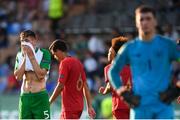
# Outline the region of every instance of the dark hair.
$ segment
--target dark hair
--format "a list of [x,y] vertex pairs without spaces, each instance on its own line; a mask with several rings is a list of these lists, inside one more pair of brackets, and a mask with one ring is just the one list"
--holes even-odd
[[120,48],[124,43],[128,41],[128,39],[126,37],[120,36],[119,37],[113,38],[111,43],[112,45],[111,46],[114,50],[116,53],[117,53]]
[[140,13],[146,13],[151,12],[155,18],[156,16],[155,8],[154,10],[152,7],[146,5],[143,5],[139,6],[137,9],[136,7],[135,14]]
[[49,50],[51,51],[52,49],[55,53],[57,50],[60,50],[64,52],[67,52],[68,49],[67,44],[65,41],[58,39],[57,39],[50,45]]
[[22,35],[22,38],[29,37],[30,36],[36,38],[36,36],[34,32],[30,30],[25,30],[24,32],[23,30],[20,34],[21,37]]

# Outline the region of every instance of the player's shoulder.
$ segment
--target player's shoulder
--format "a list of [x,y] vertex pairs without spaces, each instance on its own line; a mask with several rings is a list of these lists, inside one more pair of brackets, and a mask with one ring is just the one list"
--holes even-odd
[[48,49],[44,48],[39,48],[42,52],[47,53],[51,54],[50,53],[50,51]]
[[82,66],[82,62],[76,57],[70,57],[70,59],[73,64],[76,63],[81,64]]
[[44,53],[43,54],[50,56],[51,54],[49,50],[45,48],[40,48],[40,51]]
[[70,56],[66,57],[63,61],[64,62],[72,63],[76,62],[80,62],[79,61],[77,58]]
[[63,64],[67,64],[71,66],[71,65],[78,64],[82,65],[81,61],[77,58],[75,57],[69,56],[67,57],[60,62]]
[[161,35],[157,35],[156,37],[156,41],[157,40],[159,44],[169,46],[176,46],[175,42],[173,42],[173,40],[167,37]]
[[156,35],[156,39],[162,42],[171,43],[173,43],[173,40],[167,37],[160,35]]
[[21,54],[22,53],[20,49],[19,51],[18,49],[17,54]]
[[133,38],[135,39],[130,40],[125,43],[126,46],[130,46],[136,44],[138,40],[138,38]]
[[128,41],[124,44],[123,45],[121,48],[122,49],[127,49],[125,50],[132,49],[137,42],[136,43],[136,39],[132,39],[134,40],[130,40]]
[[23,55],[22,54],[22,51],[20,50],[18,50],[16,55],[19,56]]

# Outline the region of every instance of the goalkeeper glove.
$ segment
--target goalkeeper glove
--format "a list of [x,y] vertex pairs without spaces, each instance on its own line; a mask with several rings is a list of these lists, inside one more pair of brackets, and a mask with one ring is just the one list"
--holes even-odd
[[175,86],[171,86],[165,91],[160,93],[160,100],[165,103],[168,104],[169,104],[175,99],[179,96],[180,96],[180,88],[179,88]]
[[121,94],[121,95],[124,99],[127,104],[132,108],[139,106],[140,102],[140,96],[132,94],[134,93],[130,91],[126,91]]

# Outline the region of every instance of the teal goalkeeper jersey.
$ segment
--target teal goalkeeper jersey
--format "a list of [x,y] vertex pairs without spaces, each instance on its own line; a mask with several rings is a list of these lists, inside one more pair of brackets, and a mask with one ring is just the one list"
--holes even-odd
[[119,77],[119,73],[125,64],[130,64],[132,75],[133,92],[136,94],[140,95],[142,98],[142,104],[147,104],[152,101],[156,102],[159,98],[159,92],[163,91],[167,89],[171,81],[171,65],[172,61],[177,60],[180,58],[180,53],[177,48],[177,45],[167,38],[163,37],[159,35],[155,35],[151,41],[143,41],[138,38],[135,39],[127,43],[119,50],[114,62],[110,69],[109,73],[109,77],[111,84],[112,82],[113,87],[118,88],[122,85],[122,81]]

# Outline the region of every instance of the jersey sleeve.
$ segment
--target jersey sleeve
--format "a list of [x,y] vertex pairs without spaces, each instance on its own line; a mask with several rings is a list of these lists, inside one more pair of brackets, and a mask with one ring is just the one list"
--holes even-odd
[[61,84],[65,84],[66,80],[67,80],[68,72],[68,64],[64,61],[63,60],[60,64],[59,69],[59,75],[58,82],[63,83]]
[[19,64],[18,53],[16,56],[15,63],[14,70],[17,70],[19,66]]
[[16,56],[15,63],[14,70],[17,70],[20,66],[20,60],[19,55],[20,57],[21,52],[18,52]]
[[41,50],[43,53],[43,57],[41,62],[40,65],[41,68],[44,68],[49,71],[51,62],[51,55],[49,51],[50,50],[42,49]]
[[113,87],[113,88],[117,89],[121,87],[122,85],[122,80],[120,76],[119,78],[119,74],[123,67],[127,64],[128,64],[128,53],[127,44],[124,44],[120,49],[118,52],[118,53],[115,59],[108,72],[108,75],[109,81]]

